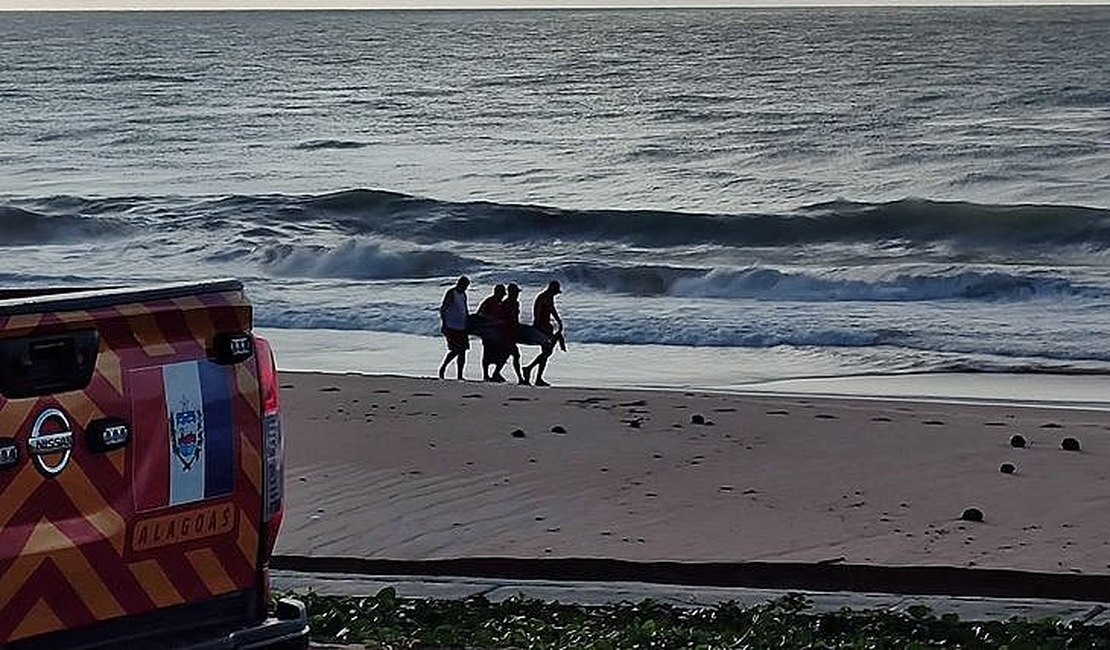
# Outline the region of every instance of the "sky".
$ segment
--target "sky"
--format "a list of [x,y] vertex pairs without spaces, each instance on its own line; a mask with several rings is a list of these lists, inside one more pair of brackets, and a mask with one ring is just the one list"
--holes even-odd
[[905,6],[926,5],[1043,4],[1106,4],[1109,0],[971,0],[667,0],[663,1],[641,0],[0,0],[0,10],[98,10],[241,9],[407,9],[430,8],[443,9],[488,8],[602,7],[715,7],[829,5],[900,5]]

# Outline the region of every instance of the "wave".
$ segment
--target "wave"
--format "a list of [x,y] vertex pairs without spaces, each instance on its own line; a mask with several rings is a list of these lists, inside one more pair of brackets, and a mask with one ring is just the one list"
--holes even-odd
[[[1060,246],[1078,246],[1097,251],[1110,248],[1110,209],[1061,205],[999,205],[908,199],[884,203],[829,201],[781,213],[719,214],[641,210],[576,210],[534,205],[485,202],[450,202],[381,190],[357,189],[321,194],[234,195],[218,197],[120,197],[112,198],[48,197],[20,201],[33,209],[88,214],[120,214],[135,210],[162,216],[165,228],[177,227],[182,219],[195,218],[204,221],[233,217],[260,227],[294,223],[314,228],[324,227],[352,235],[379,236],[432,245],[449,240],[519,244],[557,240],[575,242],[615,242],[650,248],[685,247],[709,244],[730,247],[787,247],[814,244],[890,244],[925,247],[943,244],[960,249],[1006,251],[1027,248],[1045,252]],[[321,147],[348,146],[344,141],[320,141],[301,144]]]
[[600,264],[575,263],[557,267],[552,274],[569,282],[602,291],[642,296],[666,296],[704,298],[773,300],[814,302],[857,301],[907,302],[963,299],[990,302],[1072,298],[1103,299],[1107,293],[1100,288],[1077,283],[1062,277],[960,267],[921,271],[908,270],[887,272],[883,277],[872,279],[845,277],[834,271],[786,270],[760,266],[738,269],[711,269],[655,265],[651,266],[617,267]]
[[941,242],[974,247],[1049,247],[1063,245],[1082,245],[1099,249],[1110,247],[1110,209],[1056,205],[994,205],[909,199],[883,203],[836,201],[814,204],[790,213],[762,214],[713,214],[639,210],[572,210],[541,206],[476,202],[447,202],[376,190],[351,190],[297,199],[308,213],[326,217],[353,231],[407,236],[424,241],[461,240],[488,240],[510,242],[556,239],[583,241],[619,241],[647,247],[670,247],[711,243],[730,246],[781,246],[816,243],[899,242],[924,245]]
[[257,255],[261,264],[275,275],[320,278],[341,278],[363,280],[413,278],[429,278],[462,274],[483,267],[481,261],[438,250],[406,248],[392,248],[381,243],[352,240],[333,248],[319,245],[302,245],[280,244],[264,248]]
[[63,243],[101,239],[107,237],[119,236],[130,230],[122,224],[97,217],[67,214],[57,215],[49,215],[9,205],[0,205],[0,247]]

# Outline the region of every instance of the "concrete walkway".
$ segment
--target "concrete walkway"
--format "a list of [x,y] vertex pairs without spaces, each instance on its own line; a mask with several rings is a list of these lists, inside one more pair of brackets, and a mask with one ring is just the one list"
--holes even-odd
[[1110,624],[1110,600],[1105,604],[1069,600],[1015,599],[975,597],[899,595],[895,594],[681,586],[628,582],[604,582],[576,583],[568,582],[441,577],[371,576],[351,574],[318,574],[275,569],[271,574],[273,586],[276,590],[302,592],[312,591],[324,595],[372,595],[386,587],[393,587],[400,596],[445,599],[460,599],[481,594],[494,603],[517,595],[547,601],[593,605],[649,599],[680,607],[699,607],[729,601],[749,606],[767,602],[790,593],[801,594],[811,601],[815,612],[835,611],[842,608],[904,611],[912,605],[926,605],[937,615],[954,612],[964,620],[1002,620],[1015,617],[1031,620],[1053,617],[1066,621],[1095,625]]

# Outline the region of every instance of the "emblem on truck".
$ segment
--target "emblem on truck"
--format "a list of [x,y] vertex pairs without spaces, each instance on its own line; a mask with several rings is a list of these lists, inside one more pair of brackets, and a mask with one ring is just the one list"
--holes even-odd
[[73,434],[70,423],[62,411],[56,408],[48,408],[41,412],[34,422],[27,443],[28,450],[39,470],[43,473],[50,476],[56,475],[63,471],[70,458],[73,445]]
[[204,414],[201,409],[193,405],[187,400],[182,400],[180,408],[170,413],[171,443],[174,454],[180,461],[185,471],[189,471],[195,462],[200,458],[204,444]]

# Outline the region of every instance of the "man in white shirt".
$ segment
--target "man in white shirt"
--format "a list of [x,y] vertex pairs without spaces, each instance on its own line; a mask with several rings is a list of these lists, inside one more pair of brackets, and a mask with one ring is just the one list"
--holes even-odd
[[447,368],[452,360],[456,360],[457,370],[457,379],[462,380],[466,356],[466,352],[469,348],[469,339],[467,331],[467,318],[469,314],[466,291],[471,281],[465,276],[461,276],[455,286],[446,292],[439,310],[441,318],[441,331],[446,338],[448,351],[439,369],[439,378],[443,380]]

